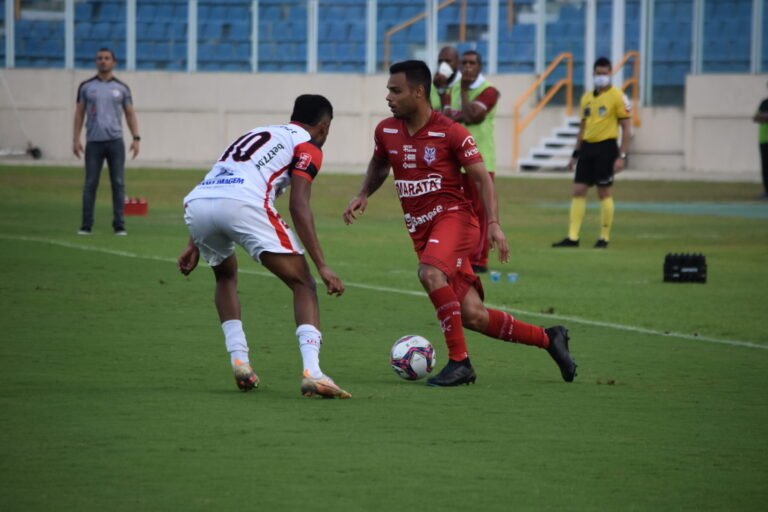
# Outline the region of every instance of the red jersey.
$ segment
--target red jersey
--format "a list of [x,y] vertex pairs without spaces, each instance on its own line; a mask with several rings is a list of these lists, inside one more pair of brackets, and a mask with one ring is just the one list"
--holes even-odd
[[433,220],[445,212],[463,209],[471,212],[471,205],[467,202],[462,186],[461,167],[481,162],[482,158],[473,138],[466,128],[436,111],[425,126],[412,136],[408,133],[405,121],[391,117],[380,122],[375,131],[374,142],[374,156],[378,159],[387,158],[393,169],[394,182],[404,214],[406,227],[414,241],[423,238],[429,231]]

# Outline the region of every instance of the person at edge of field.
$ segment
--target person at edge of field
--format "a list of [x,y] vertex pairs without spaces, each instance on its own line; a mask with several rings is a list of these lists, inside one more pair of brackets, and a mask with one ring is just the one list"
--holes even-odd
[[499,222],[494,187],[473,138],[463,126],[432,110],[429,100],[431,81],[430,70],[423,61],[410,60],[391,65],[386,100],[394,116],[379,123],[375,130],[373,154],[359,192],[349,203],[343,214],[344,223],[351,224],[365,212],[369,198],[385,182],[391,166],[394,174],[394,183],[404,214],[405,223],[419,260],[418,277],[435,309],[449,351],[449,361],[441,371],[426,382],[432,386],[454,386],[475,382],[476,375],[469,358],[463,327],[497,339],[545,348],[558,365],[563,379],[570,382],[576,374],[576,366],[568,350],[568,331],[560,325],[546,329],[525,323],[500,310],[485,308],[481,281],[473,272],[468,258],[481,236],[478,221],[464,195],[460,170],[462,165],[477,185],[486,211],[491,247],[498,250],[500,262],[507,262],[509,255],[507,242]]
[[[496,151],[494,138],[496,106],[501,93],[482,75],[482,58],[478,52],[471,50],[463,53],[461,60],[462,77],[460,81],[453,85],[448,96],[449,105],[442,113],[463,124],[474,138],[479,149],[490,177],[494,181],[496,166]],[[475,273],[488,272],[488,262],[489,248],[485,210],[476,185],[472,181],[467,173],[462,173],[463,185],[468,199],[471,203],[474,212],[480,221],[481,233],[480,241],[470,256],[470,262]]]
[[[580,107],[581,123],[574,151],[568,165],[569,171],[576,167],[569,217],[569,227],[568,236],[562,240],[551,245],[555,247],[578,247],[580,230],[586,211],[586,195],[589,187],[596,185],[600,204],[601,231],[593,248],[604,249],[608,247],[614,214],[614,203],[612,195],[613,176],[625,169],[630,138],[630,114],[631,106],[628,99],[619,88],[611,85],[612,63],[605,57],[601,57],[596,60],[593,68],[594,74],[594,90],[586,92],[581,99]],[[619,125],[622,131],[621,148],[617,144]]]
[[430,93],[430,102],[434,111],[442,111],[444,107],[450,103],[450,91],[452,86],[462,80],[462,73],[459,66],[459,60],[458,51],[453,46],[446,46],[440,49],[438,56],[438,67],[433,79],[433,86]]
[[756,113],[753,118],[754,122],[759,124],[759,144],[762,172],[762,178],[764,190],[759,199],[768,199],[768,98],[765,98],[760,104]]
[[84,186],[82,198],[82,218],[78,235],[90,235],[93,229],[96,194],[103,165],[106,159],[109,170],[112,191],[113,217],[112,227],[116,236],[127,236],[124,217],[125,187],[125,150],[122,127],[122,112],[125,111],[126,121],[132,135],[131,152],[134,160],[139,152],[140,137],[131,92],[128,86],[113,75],[113,70],[116,63],[114,52],[108,48],[100,48],[96,55],[97,74],[79,85],[77,94],[74,121],[73,153],[79,159],[83,151],[80,135],[86,119],[86,144],[84,152],[85,172]]
[[255,128],[235,140],[224,152],[205,177],[184,199],[184,218],[190,234],[188,245],[177,260],[181,274],[188,275],[195,269],[201,254],[212,268],[216,282],[215,302],[237,384],[244,392],[258,386],[259,380],[249,361],[249,349],[241,320],[241,309],[237,289],[238,266],[235,253],[235,244],[240,245],[254,259],[283,281],[292,290],[296,333],[303,362],[301,393],[305,396],[350,398],[351,394],[341,388],[319,368],[319,357],[322,341],[316,285],[299,242],[274,207],[274,199],[290,186],[289,208],[298,236],[312,259],[330,295],[340,296],[344,291],[343,283],[326,263],[316,232],[310,203],[311,187],[321,167],[323,156],[321,149],[328,136],[333,115],[332,105],[325,97],[318,95],[302,95],[296,98],[290,123]]

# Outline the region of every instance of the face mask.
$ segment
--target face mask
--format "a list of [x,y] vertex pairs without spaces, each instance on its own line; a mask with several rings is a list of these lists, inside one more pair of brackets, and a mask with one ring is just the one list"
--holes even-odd
[[610,84],[611,80],[610,76],[606,75],[598,75],[594,77],[594,84],[596,88],[601,88],[606,87]]

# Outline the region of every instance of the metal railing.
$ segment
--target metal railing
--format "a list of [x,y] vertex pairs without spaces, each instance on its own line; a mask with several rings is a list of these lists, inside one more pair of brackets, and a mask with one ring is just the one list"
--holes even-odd
[[[391,64],[391,37],[395,34],[413,25],[426,17],[426,10],[405,21],[388,29],[385,34],[384,45],[384,61],[385,69],[388,69]],[[466,38],[467,8],[467,0],[446,0],[439,4],[437,10],[439,11],[459,1],[461,1],[459,31],[459,38],[460,42],[464,42]]]
[[[573,55],[569,52],[563,52],[556,57],[538,78],[518,99],[515,104],[513,118],[514,123],[513,138],[513,163],[517,165],[519,154],[519,144],[520,136],[538,114],[562,88],[566,87],[566,107],[567,115],[571,116],[573,109]],[[535,92],[564,60],[566,67],[566,77],[557,82],[521,121],[520,112],[522,107]]]
[[639,51],[632,50],[626,53],[620,62],[615,65],[612,74],[614,75],[627,64],[630,59],[634,59],[632,66],[633,73],[631,77],[624,81],[620,89],[625,92],[632,85],[632,110],[631,114],[632,118],[633,126],[640,127],[641,125],[639,105],[640,67],[640,56]]

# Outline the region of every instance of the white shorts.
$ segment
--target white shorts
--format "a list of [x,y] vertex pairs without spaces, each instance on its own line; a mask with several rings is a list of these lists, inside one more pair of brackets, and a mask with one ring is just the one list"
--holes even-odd
[[291,254],[303,254],[303,249],[293,233],[271,204],[267,209],[239,200],[224,198],[196,198],[185,204],[184,219],[195,245],[199,248],[201,256],[212,266],[218,266],[235,252],[235,243],[244,248],[254,260],[260,261],[260,253],[265,252]]

